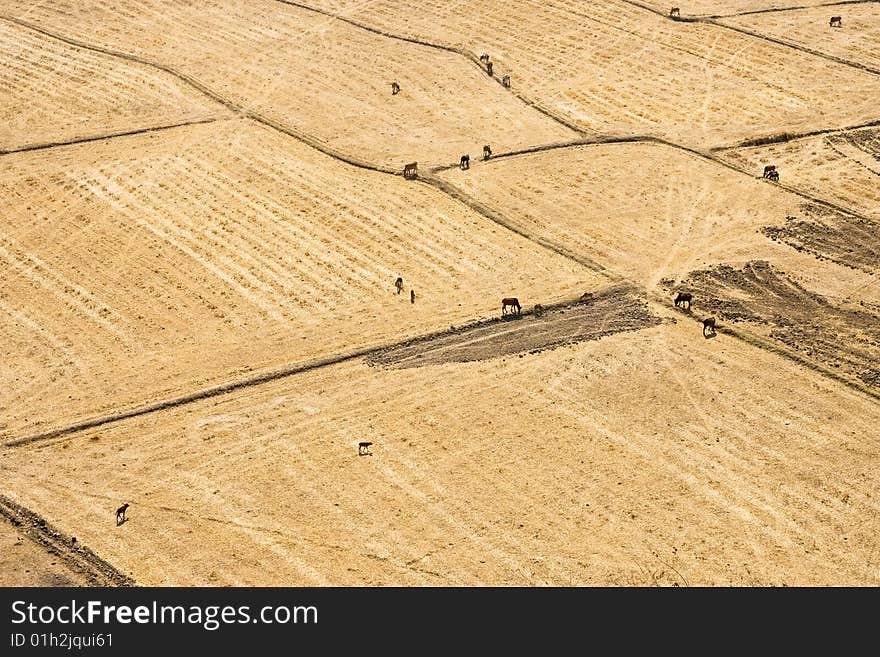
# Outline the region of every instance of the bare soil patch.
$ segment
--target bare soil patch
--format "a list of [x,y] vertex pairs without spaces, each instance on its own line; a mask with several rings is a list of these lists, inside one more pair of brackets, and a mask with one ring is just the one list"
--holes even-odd
[[789,216],[782,226],[765,227],[762,232],[772,239],[786,244],[800,251],[806,251],[821,259],[826,259],[854,269],[860,269],[869,273],[880,271],[880,222],[840,212],[831,208],[810,204],[803,204],[803,217]]
[[693,272],[684,283],[693,292],[701,310],[715,313],[726,321],[745,322],[769,328],[769,336],[821,363],[856,378],[869,385],[880,387],[880,315],[867,305],[864,310],[845,307],[832,299],[806,289],[783,272],[764,261],[751,261],[741,269],[723,265],[707,270]]
[[588,340],[596,340],[615,333],[637,330],[662,323],[661,319],[648,311],[647,302],[632,289],[617,286],[597,292],[584,301],[551,309],[540,315],[530,312],[521,316],[511,315],[454,329],[445,334],[412,341],[389,349],[367,358],[368,363],[406,368],[454,362],[469,362],[529,352],[534,353]]

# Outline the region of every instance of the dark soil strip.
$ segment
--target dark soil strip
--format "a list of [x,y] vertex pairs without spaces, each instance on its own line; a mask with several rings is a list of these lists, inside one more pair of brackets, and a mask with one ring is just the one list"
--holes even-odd
[[[136,586],[136,582],[99,557],[91,549],[61,532],[40,516],[3,495],[0,495],[0,515],[18,528],[20,532],[39,545],[47,552],[58,557],[71,571],[83,576],[89,586],[114,587]],[[113,522],[112,517],[108,517],[108,522]]]
[[539,314],[532,309],[521,315],[511,315],[455,329],[441,336],[410,341],[371,355],[365,360],[370,364],[405,368],[455,362],[469,362],[554,349],[561,346],[597,339],[617,333],[637,330],[661,324],[663,320],[649,312],[646,301],[633,289],[622,286],[617,286],[593,294],[576,303],[546,308]]
[[873,274],[880,272],[880,223],[867,218],[857,217],[837,212],[831,209],[809,204],[802,205],[803,217],[788,217],[782,226],[763,227],[762,232],[772,240],[781,242],[799,251],[804,251],[813,255],[820,260],[829,260],[843,266]]
[[852,309],[839,304],[833,300],[804,288],[797,282],[765,261],[751,261],[740,270],[723,264],[711,269],[691,272],[680,288],[693,293],[695,305],[703,315],[710,313],[727,322],[738,323],[743,322],[770,328],[770,337],[808,358],[844,375],[855,379],[875,390],[880,390],[880,316],[869,310]]
[[221,120],[215,117],[206,119],[167,125],[117,132],[65,141],[51,142],[26,146],[3,150],[0,150],[0,156],[10,154],[34,151],[85,143],[102,141],[122,137],[167,130],[182,127],[199,125],[211,123]]

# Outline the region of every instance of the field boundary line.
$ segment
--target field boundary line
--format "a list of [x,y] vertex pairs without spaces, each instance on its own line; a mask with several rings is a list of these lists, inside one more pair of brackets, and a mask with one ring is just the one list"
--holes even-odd
[[[880,70],[860,63],[848,60],[792,42],[772,37],[750,30],[722,22],[714,16],[692,16],[672,17],[660,10],[635,0],[619,0],[622,2],[654,14],[672,22],[689,23],[700,23],[734,31],[743,34],[797,50],[835,62],[839,64],[859,69],[874,75],[880,75]],[[851,3],[858,4],[860,0],[852,0]],[[863,2],[871,2],[876,0],[861,0]],[[734,14],[729,17],[737,16],[742,14]],[[834,4],[847,4],[845,3],[830,3]]]
[[[463,46],[444,44],[394,33],[370,25],[331,11],[288,0],[275,0],[275,2],[314,12],[381,36],[410,43],[440,50],[461,56],[485,73],[486,71],[478,56]],[[572,131],[583,136],[594,134],[576,124],[557,112],[532,99],[528,98],[512,87],[504,87],[502,81],[496,76],[487,76],[508,91],[525,104]]]
[[85,577],[89,586],[112,587],[128,587],[137,586],[135,580],[124,574],[89,548],[78,541],[74,543],[72,537],[63,533],[41,516],[0,493],[0,517],[4,518],[22,534],[35,543],[46,552],[55,556],[74,572]]
[[372,164],[350,157],[315,138],[263,116],[220,94],[195,78],[172,67],[135,55],[91,44],[67,37],[20,19],[0,14],[0,20],[5,20],[76,47],[127,60],[162,71],[190,85],[215,102],[225,107],[241,117],[248,118],[296,139],[325,154],[355,167],[397,175],[403,174],[392,168]]
[[158,132],[183,127],[193,126],[231,120],[236,117],[214,117],[172,124],[141,128],[104,134],[88,137],[79,138],[63,141],[48,142],[9,149],[0,149],[0,156],[9,155],[87,143],[101,141],[147,133]]
[[[0,445],[4,448],[15,448],[62,437],[86,430],[228,394],[239,390],[257,386],[306,372],[366,357],[415,342],[427,341],[459,333],[464,330],[503,321],[501,317],[489,317],[469,321],[454,328],[445,328],[399,340],[366,346],[361,348],[312,359],[260,372],[248,377],[196,390],[189,393],[98,416],[41,433],[11,440]],[[544,308],[559,308],[577,303],[581,296],[576,296],[544,304]],[[590,292],[597,293],[607,289],[617,289],[625,285],[637,291],[639,289],[630,282],[622,279]],[[532,314],[531,310],[522,310],[524,316]]]
[[816,136],[855,131],[862,129],[880,126],[880,120],[876,120],[860,124],[838,128],[821,129],[799,133],[780,133],[763,137],[759,137],[742,141],[732,145],[713,147],[709,149],[709,153],[721,152],[734,149],[754,147],[782,143],[804,139]]
[[[718,325],[716,330],[718,334],[727,334],[755,347],[788,359],[817,373],[864,394],[880,402],[880,391],[864,384],[855,379],[844,376],[830,369],[819,363],[806,358],[783,343],[765,338],[750,331],[735,328],[728,323]],[[696,323],[701,324],[703,319],[682,309],[674,309],[679,315],[688,316]],[[647,292],[648,296],[654,301],[658,303],[664,298],[656,292]]]
[[807,5],[761,9],[728,14],[697,14],[691,15],[695,18],[710,19],[719,19],[767,13],[773,13],[802,10],[814,9],[818,8],[842,5],[875,3],[879,0],[838,0],[831,2],[821,3],[813,5]]

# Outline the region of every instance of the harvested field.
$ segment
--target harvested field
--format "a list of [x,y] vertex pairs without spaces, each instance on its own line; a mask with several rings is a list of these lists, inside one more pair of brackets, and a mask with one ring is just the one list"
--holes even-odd
[[[879,583],[877,496],[879,465],[873,429],[880,421],[876,402],[786,360],[725,336],[704,341],[693,322],[679,322],[610,336],[533,355],[402,369],[383,369],[350,362],[48,443],[0,452],[3,481],[25,503],[76,534],[141,584],[405,584],[811,585]],[[117,530],[111,512],[122,498],[131,500],[130,520]],[[373,456],[357,457],[356,442],[371,439]]]
[[134,584],[131,580],[104,561],[74,536],[65,534],[36,514],[0,493],[0,544],[4,549],[0,551],[0,586],[127,586]]
[[[2,2],[2,12],[78,40],[167,66],[201,83],[225,100],[307,136],[320,146],[342,152],[351,159],[402,171],[403,163],[442,164],[457,161],[462,152],[476,155],[484,143],[491,143],[497,152],[574,139],[579,136],[509,95],[473,63],[457,54],[378,35],[316,13],[271,0],[198,1],[128,0],[111,4],[79,0],[34,5],[30,2]],[[401,93],[392,97],[391,81],[400,82]]]
[[0,21],[0,152],[142,129],[209,119],[229,115],[229,111],[170,75],[145,66],[73,47],[16,25]]
[[360,22],[401,35],[462,47],[474,54],[488,53],[495,63],[496,76],[510,73],[513,89],[588,131],[622,136],[651,134],[696,148],[717,147],[760,136],[859,125],[878,118],[875,99],[880,97],[880,77],[764,40],[710,24],[675,22],[625,2],[610,0],[587,4],[574,0],[525,0],[505,5],[503,11],[487,11],[483,3],[410,0],[383,0],[370,2],[330,0],[319,4]]
[[860,130],[828,134],[766,145],[726,150],[719,153],[723,158],[760,174],[765,164],[775,164],[780,174],[780,183],[830,201],[880,221],[880,127]]
[[0,521],[0,586],[48,587],[79,586],[86,585],[86,581],[57,560],[56,556],[47,552],[39,545],[30,540],[12,524]]
[[685,287],[701,299],[700,311],[718,314],[723,320],[746,322],[812,359],[823,363],[880,390],[880,307],[857,309],[847,308],[820,294],[805,289],[793,279],[766,262],[754,260],[741,269],[723,265],[710,270],[693,272],[684,282]]
[[[643,586],[880,586],[880,184],[880,82],[875,5],[695,0],[673,21],[658,0],[517,0],[509,3],[426,0],[152,0],[31,2],[0,0],[0,197],[0,478],[0,585]],[[826,27],[831,13],[845,16],[841,30]],[[761,178],[767,164],[777,166],[779,181]],[[124,501],[131,505],[121,525],[113,514]],[[717,332],[703,333],[708,316],[717,319]]]
[[[680,9],[681,17],[693,17],[726,16],[740,14],[749,14],[757,12],[774,12],[795,7],[812,7],[818,5],[827,4],[830,0],[684,0],[674,2]],[[667,13],[672,5],[661,0],[638,0],[639,4]],[[867,2],[874,0],[861,0]]]
[[[0,373],[9,384],[0,391],[1,435],[6,441],[218,383],[250,376],[253,372],[398,340],[498,313],[501,297],[517,294],[526,303],[546,303],[576,296],[601,284],[603,277],[511,233],[429,187],[342,164],[272,130],[248,121],[235,120],[6,157],[0,178],[6,221],[0,234],[0,329],[6,337]],[[404,278],[406,294],[396,295],[393,283],[397,275]]]
[[[664,145],[627,143],[577,147],[491,160],[473,165],[469,171],[449,170],[440,175],[480,203],[505,217],[513,228],[576,257],[592,259],[609,273],[654,290],[663,279],[683,279],[689,272],[722,263],[740,265],[759,257],[776,263],[786,271],[796,272],[802,282],[811,287],[821,286],[840,297],[856,294],[857,299],[880,302],[880,289],[873,285],[868,262],[855,269],[817,258],[819,247],[803,251],[769,240],[764,229],[785,225],[787,215],[825,222],[830,220],[803,199],[763,180],[752,179],[715,162]],[[847,265],[859,265],[858,258],[868,259],[876,245],[868,228],[862,231],[840,234],[838,240]],[[636,174],[632,162],[645,163]]]
[[[880,15],[880,8],[875,1],[866,3],[835,5],[748,15],[723,19],[723,23],[739,27],[848,61],[855,62],[880,71]],[[830,28],[830,16],[841,16],[841,28]]]
[[595,340],[614,333],[637,330],[658,324],[662,321],[648,311],[646,302],[633,290],[618,286],[613,288],[597,291],[578,303],[550,309],[542,313],[530,312],[525,316],[514,315],[460,328],[443,335],[414,341],[395,346],[367,357],[367,363],[399,367],[418,367],[453,362],[469,362],[517,354],[534,353],[588,340]]
[[880,222],[854,216],[818,206],[808,204],[804,206],[805,217],[789,216],[781,226],[764,227],[763,232],[770,238],[782,242],[799,250],[804,250],[820,258],[825,258],[848,267],[857,268],[872,274],[880,273]]

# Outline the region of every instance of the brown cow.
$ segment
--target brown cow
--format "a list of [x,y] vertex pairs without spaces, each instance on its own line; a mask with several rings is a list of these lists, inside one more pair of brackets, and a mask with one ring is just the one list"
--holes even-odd
[[507,308],[509,307],[513,309],[511,312],[515,312],[516,316],[521,316],[521,307],[520,303],[517,298],[503,298],[502,301],[502,316],[507,316]]
[[703,320],[703,334],[705,338],[708,334],[714,335],[716,332],[716,319],[713,317],[708,317]]

